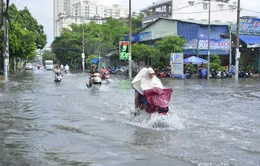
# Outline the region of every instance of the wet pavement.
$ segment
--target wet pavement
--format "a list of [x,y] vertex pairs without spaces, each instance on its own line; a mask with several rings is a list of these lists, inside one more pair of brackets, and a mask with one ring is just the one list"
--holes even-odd
[[52,71],[36,70],[32,71],[26,71],[10,77],[8,82],[0,82],[0,165],[87,165],[96,166],[111,165],[115,166],[128,165],[174,165],[187,166],[191,165],[206,166],[222,165],[255,166],[260,165],[260,79],[240,79],[238,83],[234,79],[216,80],[163,80],[164,85],[174,89],[170,105],[171,123],[170,128],[158,129],[152,128],[147,120],[148,116],[144,114],[138,117],[131,117],[129,113],[133,106],[134,92],[131,88],[130,83],[124,76],[112,76],[110,84],[105,84],[100,88],[89,89],[86,87],[87,75],[79,73],[64,75],[61,85],[53,82],[54,77]]

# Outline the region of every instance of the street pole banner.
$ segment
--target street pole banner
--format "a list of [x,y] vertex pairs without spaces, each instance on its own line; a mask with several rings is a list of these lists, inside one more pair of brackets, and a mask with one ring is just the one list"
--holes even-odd
[[122,60],[128,60],[129,58],[129,42],[127,41],[120,41],[119,44],[119,59]]
[[176,78],[180,78],[182,79],[184,75],[184,62],[183,57],[184,59],[183,53],[172,53],[171,56],[170,60],[171,64],[172,73],[171,74]]

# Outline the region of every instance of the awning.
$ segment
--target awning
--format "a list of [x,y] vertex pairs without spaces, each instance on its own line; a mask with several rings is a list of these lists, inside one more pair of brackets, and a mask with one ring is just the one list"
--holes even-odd
[[249,45],[260,44],[260,36],[252,35],[240,35],[240,39],[244,42]]
[[204,59],[198,57],[192,56],[191,57],[184,59],[184,63],[187,64],[191,63],[194,64],[204,64],[208,63],[208,61]]
[[116,50],[114,51],[112,51],[105,55],[103,56],[107,57],[110,57],[118,53],[120,51]]
[[97,64],[99,61],[99,59],[98,58],[93,58],[93,60],[92,58],[90,62],[95,63],[93,64]]

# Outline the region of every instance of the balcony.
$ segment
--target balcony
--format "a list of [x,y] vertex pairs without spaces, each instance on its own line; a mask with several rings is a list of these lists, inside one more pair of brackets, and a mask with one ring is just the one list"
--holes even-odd
[[147,22],[155,21],[157,19],[161,17],[166,17],[167,18],[171,16],[170,15],[167,17],[167,14],[163,13],[156,13],[158,14],[149,15],[145,17],[143,17],[142,22],[143,24]]

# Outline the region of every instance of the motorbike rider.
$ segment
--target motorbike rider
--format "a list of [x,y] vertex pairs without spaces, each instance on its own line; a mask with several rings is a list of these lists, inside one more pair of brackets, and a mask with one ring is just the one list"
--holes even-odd
[[103,66],[100,72],[100,73],[103,78],[107,72],[108,74],[108,70]]
[[[143,69],[138,73],[143,72],[144,72],[144,76],[140,81],[140,92],[136,89],[134,87],[135,91],[135,110],[134,115],[137,115],[137,113],[140,109],[147,110],[148,104],[148,103],[144,96],[143,97],[143,92],[146,90],[151,89],[155,87],[163,88],[163,86],[160,80],[156,75],[155,77],[155,71],[150,67],[147,69]],[[139,103],[140,99],[142,103],[142,105],[141,107]],[[132,83],[134,84],[134,83],[135,78]],[[138,75],[137,76],[138,78]]]
[[92,67],[92,68],[89,73],[90,76],[89,81],[89,85],[88,86],[89,88],[92,87],[94,75],[95,73],[99,73],[96,65],[94,64]]
[[54,71],[55,75],[55,79],[56,79],[56,75],[61,74],[63,76],[60,69],[58,65],[56,65],[56,69]]
[[69,67],[67,63],[64,69],[66,70],[64,71],[69,71]]

